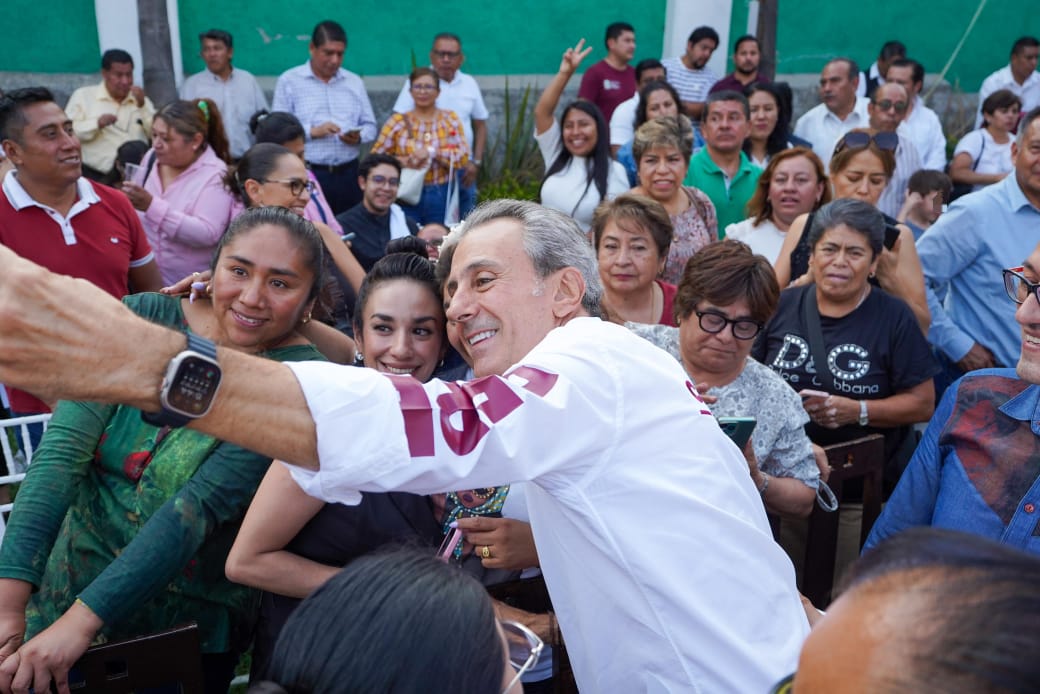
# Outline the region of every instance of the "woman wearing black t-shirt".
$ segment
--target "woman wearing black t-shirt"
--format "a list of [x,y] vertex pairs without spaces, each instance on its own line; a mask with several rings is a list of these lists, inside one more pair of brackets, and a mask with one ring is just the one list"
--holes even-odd
[[808,264],[813,283],[783,291],[778,309],[757,342],[753,356],[781,375],[803,398],[803,404],[811,420],[805,429],[815,443],[826,445],[850,440],[873,432],[886,436],[886,488],[891,489],[913,448],[910,424],[928,420],[934,409],[934,390],[930,379],[937,369],[927,343],[906,303],[868,283],[868,279],[878,268],[886,224],[880,212],[869,203],[844,198],[828,204],[817,212],[807,236],[811,251]]

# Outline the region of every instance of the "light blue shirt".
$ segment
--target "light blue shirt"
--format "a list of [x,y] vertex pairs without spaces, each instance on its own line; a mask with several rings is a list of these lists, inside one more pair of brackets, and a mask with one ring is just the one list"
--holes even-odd
[[918,240],[917,247],[924,273],[928,303],[932,318],[928,339],[954,361],[962,359],[976,342],[989,349],[1000,366],[1011,367],[1017,363],[1020,353],[1020,331],[1013,318],[1015,306],[1005,293],[1001,271],[1006,268],[1020,265],[1040,242],[1040,210],[1028,201],[1013,172],[1000,182],[958,199]]
[[328,83],[315,76],[309,62],[286,71],[277,79],[272,110],[290,112],[298,118],[306,131],[305,157],[308,162],[330,165],[339,165],[358,159],[360,146],[344,144],[337,134],[311,140],[310,129],[330,120],[340,126],[341,134],[354,129],[361,129],[361,142],[374,142],[377,132],[375,117],[363,82],[359,76],[341,68]]

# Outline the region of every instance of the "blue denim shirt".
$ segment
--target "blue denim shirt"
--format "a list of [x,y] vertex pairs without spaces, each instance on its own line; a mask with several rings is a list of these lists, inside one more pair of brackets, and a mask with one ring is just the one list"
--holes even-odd
[[947,390],[909,464],[868,539],[865,549],[896,533],[913,526],[936,526],[974,533],[1040,555],[1040,387],[1019,379],[1013,369],[986,369],[966,375]]
[[999,366],[1011,367],[1016,363],[1020,352],[1019,329],[1011,318],[1015,307],[1006,296],[1001,273],[1002,269],[1020,265],[1040,242],[1040,210],[1028,202],[1013,172],[1000,182],[958,199],[920,238],[916,245],[924,273],[929,308],[932,319],[927,339],[954,361],[961,360],[976,341],[993,352]]

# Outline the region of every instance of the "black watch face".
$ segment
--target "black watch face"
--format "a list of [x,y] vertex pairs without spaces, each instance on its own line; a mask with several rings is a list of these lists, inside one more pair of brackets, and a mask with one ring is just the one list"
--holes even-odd
[[206,412],[220,382],[220,369],[209,361],[193,357],[187,357],[180,364],[166,394],[167,406],[172,409],[196,418]]

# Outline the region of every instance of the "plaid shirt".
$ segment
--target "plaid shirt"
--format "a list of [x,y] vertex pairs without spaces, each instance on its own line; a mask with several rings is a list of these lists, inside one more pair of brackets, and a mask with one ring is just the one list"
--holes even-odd
[[376,120],[364,84],[359,76],[341,68],[329,82],[324,82],[314,74],[309,62],[284,72],[277,81],[272,110],[290,112],[299,119],[306,133],[305,157],[308,162],[330,165],[347,163],[358,158],[360,151],[359,146],[343,144],[338,135],[329,135],[315,140],[310,138],[310,129],[330,120],[340,126],[341,134],[353,129],[360,129],[362,142],[371,142],[376,136]]
[[421,148],[433,149],[433,160],[424,180],[424,185],[447,183],[453,158],[456,171],[468,162],[470,152],[462,123],[453,111],[438,109],[434,121],[425,121],[415,117],[413,111],[405,116],[395,112],[384,125],[372,148],[372,152],[380,152],[403,158]]

